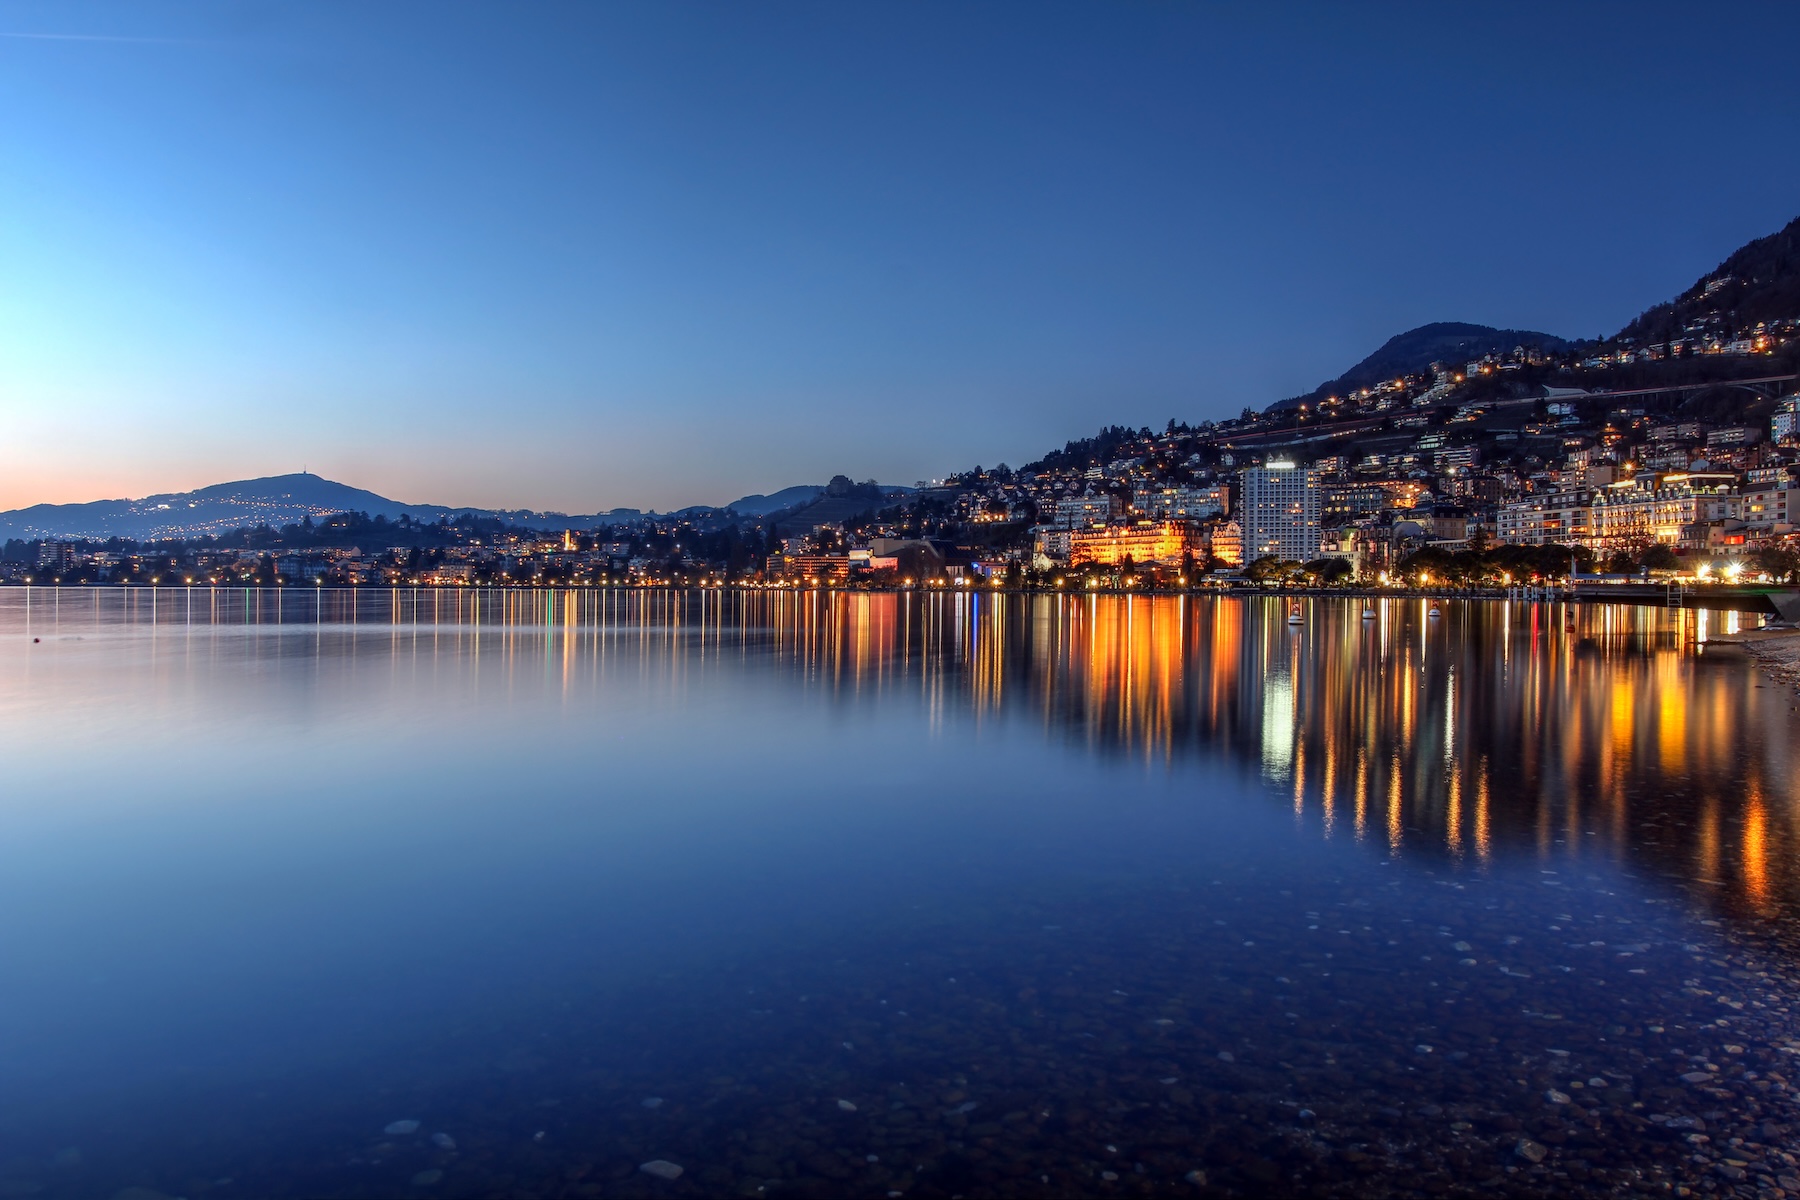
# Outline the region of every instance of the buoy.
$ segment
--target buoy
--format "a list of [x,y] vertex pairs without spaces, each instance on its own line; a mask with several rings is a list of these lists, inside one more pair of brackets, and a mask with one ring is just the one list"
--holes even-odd
[[1303,623],[1303,619],[1301,609],[1298,605],[1294,605],[1291,609],[1286,622],[1291,625],[1299,625]]
[[1362,610],[1361,617],[1365,620],[1374,619],[1377,615],[1375,610],[1371,607],[1365,606]]
[[1441,610],[1437,605],[1433,604],[1428,611],[1428,616],[1431,618],[1436,618],[1441,616]]

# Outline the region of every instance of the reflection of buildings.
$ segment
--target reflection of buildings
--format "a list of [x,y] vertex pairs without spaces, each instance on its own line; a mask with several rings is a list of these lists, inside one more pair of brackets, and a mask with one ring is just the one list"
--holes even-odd
[[1755,688],[1752,673],[1697,649],[1730,614],[1493,603],[1452,606],[1443,620],[1428,620],[1423,602],[1383,601],[1375,621],[1360,620],[1360,602],[1318,602],[1299,631],[1289,629],[1281,600],[1166,597],[918,597],[869,595],[831,598],[814,615],[799,596],[773,627],[784,656],[819,669],[827,686],[918,689],[930,704],[1023,715],[1102,750],[1152,757],[1222,753],[1258,772],[1325,834],[1375,840],[1393,853],[1441,853],[1484,860],[1522,852],[1556,858],[1648,856],[1657,871],[1707,881],[1754,905],[1772,904],[1789,884],[1782,855],[1800,848],[1785,701]]
[[25,592],[0,593],[0,617],[55,631],[62,620],[96,621],[102,603],[124,620],[159,623],[388,625],[418,648],[479,649],[531,667],[531,677],[569,680],[619,657],[679,675],[717,663],[789,676],[846,704],[865,698],[916,700],[936,716],[1023,721],[1104,752],[1148,760],[1227,759],[1264,778],[1322,836],[1364,839],[1390,853],[1497,861],[1522,854],[1565,862],[1627,859],[1765,912],[1799,892],[1800,821],[1788,697],[1712,649],[1714,635],[1732,632],[1735,614],[1613,606],[1453,603],[1433,622],[1423,601],[1383,600],[1366,622],[1359,601],[1306,601],[1304,625],[1289,628],[1282,598],[617,590],[525,591],[473,589],[308,592],[205,589],[182,591],[106,590],[80,605],[18,613]]

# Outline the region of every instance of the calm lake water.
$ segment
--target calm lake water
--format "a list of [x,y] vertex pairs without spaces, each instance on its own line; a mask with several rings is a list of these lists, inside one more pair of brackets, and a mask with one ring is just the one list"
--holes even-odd
[[1667,1185],[1763,1197],[1800,1189],[1793,1158],[1800,995],[1790,942],[1800,891],[1794,701],[1719,642],[1750,617],[1633,609],[1450,601],[1435,620],[1422,602],[1309,600],[1299,628],[1276,599],[581,592],[528,593],[3,589],[0,618],[0,1196],[860,1196],[1665,1193]]

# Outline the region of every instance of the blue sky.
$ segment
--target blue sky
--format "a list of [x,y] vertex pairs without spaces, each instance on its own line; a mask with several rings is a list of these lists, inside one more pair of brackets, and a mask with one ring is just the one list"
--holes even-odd
[[0,5],[0,506],[142,494],[303,467],[405,500],[574,510],[712,502],[841,473],[904,483],[1002,459],[1016,465],[1101,425],[1225,416],[1314,386],[1404,328],[1446,318],[1587,337],[1608,332],[1800,211],[1800,98],[1790,70],[1800,7],[1210,6],[1191,4]]

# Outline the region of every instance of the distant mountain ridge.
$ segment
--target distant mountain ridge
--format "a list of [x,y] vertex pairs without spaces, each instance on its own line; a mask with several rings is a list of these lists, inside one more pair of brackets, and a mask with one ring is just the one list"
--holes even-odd
[[[583,530],[640,520],[657,514],[626,508],[585,514],[402,503],[367,490],[304,472],[215,484],[188,492],[158,494],[138,499],[114,499],[65,504],[40,504],[0,513],[0,540],[131,538],[136,540],[217,535],[264,524],[274,528],[346,512],[431,523],[464,515],[496,519],[522,528]],[[754,494],[721,506],[698,505],[678,511],[683,516],[730,510],[746,516],[760,517],[818,502],[829,485],[797,485],[766,495]],[[911,490],[886,485],[889,492]]]

